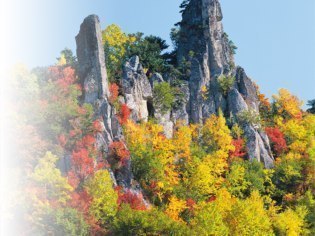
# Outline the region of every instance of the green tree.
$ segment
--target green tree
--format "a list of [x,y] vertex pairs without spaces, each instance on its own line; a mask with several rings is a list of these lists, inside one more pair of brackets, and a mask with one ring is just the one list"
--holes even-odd
[[252,109],[248,109],[250,110],[244,110],[238,113],[237,115],[237,119],[238,119],[240,123],[245,123],[253,125],[259,125],[261,123],[261,119],[259,113]]
[[309,100],[307,104],[307,105],[311,107],[311,109],[310,107],[307,111],[313,114],[315,114],[315,99],[311,100]]
[[168,48],[166,41],[156,36],[151,35],[149,36],[143,37],[143,33],[138,33],[129,36],[136,38],[135,42],[131,44],[127,51],[127,56],[128,58],[136,55],[139,56],[141,62],[144,68],[148,70],[147,74],[149,75],[155,72],[163,72],[167,69],[165,68],[166,63],[163,57],[163,51]]
[[159,110],[163,113],[165,113],[171,110],[172,106],[174,103],[174,97],[173,90],[170,85],[170,84],[166,82],[161,82],[163,83],[155,84],[153,91],[153,101],[155,109]]
[[256,160],[249,161],[245,161],[242,163],[245,169],[245,181],[247,181],[249,186],[248,185],[247,193],[248,197],[250,195],[252,191],[257,190],[261,193],[263,193],[265,189],[264,182],[265,173],[264,172],[264,168],[263,164],[259,162],[255,159]]
[[227,76],[223,75],[221,76],[217,79],[217,80],[220,88],[224,95],[226,96],[229,91],[230,91],[233,86],[235,81],[235,77],[231,76]]
[[60,170],[56,168],[56,163],[59,157],[54,156],[51,152],[47,152],[45,156],[41,159],[40,159],[38,164],[35,168],[34,172],[31,174],[31,178],[37,186],[43,189],[46,200],[56,201],[60,203],[65,204],[70,197],[69,194],[73,189],[68,183],[66,178],[62,176]]
[[58,62],[58,64],[62,65],[66,65],[70,66],[75,67],[77,62],[77,58],[74,56],[72,50],[68,48],[64,48],[66,49],[63,49],[60,53],[61,56],[57,58]]
[[285,194],[288,193],[296,193],[297,189],[297,188],[302,182],[304,176],[302,172],[304,163],[302,161],[294,159],[282,158],[281,161],[277,162],[275,168],[275,172],[273,177],[273,181],[276,185],[276,190],[275,195],[276,199],[280,202]]
[[195,233],[199,235],[230,235],[230,230],[226,221],[226,218],[230,211],[233,204],[233,201],[230,194],[224,189],[221,189],[218,194],[216,200],[207,203],[201,202],[196,208],[195,216],[191,224],[193,227]]
[[148,211],[133,211],[129,205],[123,204],[118,212],[113,225],[113,229],[114,235],[191,235],[189,229],[185,224],[174,221],[162,212],[155,209],[152,209]]
[[89,235],[89,226],[85,221],[81,212],[80,214],[76,209],[68,208],[59,208],[53,211],[53,226],[55,235],[66,235],[85,236]]
[[106,170],[98,170],[93,177],[86,182],[85,186],[89,194],[93,199],[91,203],[90,209],[90,213],[99,221],[105,226],[108,222],[112,220],[116,213],[118,207],[117,202],[118,195],[113,188],[113,183],[110,176],[109,172]]
[[315,198],[314,196],[310,190],[307,190],[305,194],[298,199],[298,206],[305,207],[306,207],[307,211],[307,215],[305,217],[306,224],[310,230],[310,234],[313,235],[315,234]]
[[223,35],[223,37],[227,40],[229,47],[229,48],[232,54],[236,54],[236,51],[238,48],[230,38],[229,40],[229,36],[225,31]]
[[245,167],[240,164],[234,164],[230,167],[230,171],[227,173],[226,180],[225,186],[226,185],[228,190],[232,195],[237,197],[242,198],[244,197],[244,193],[248,188],[250,184],[250,182],[245,178],[246,172],[246,171]]

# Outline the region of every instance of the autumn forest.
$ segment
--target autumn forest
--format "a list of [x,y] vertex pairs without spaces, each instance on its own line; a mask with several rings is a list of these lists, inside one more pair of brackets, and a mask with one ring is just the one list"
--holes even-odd
[[[12,110],[9,115],[11,131],[7,139],[15,141],[16,145],[9,155],[17,157],[10,162],[10,167],[19,180],[19,190],[14,193],[14,204],[8,207],[13,212],[6,220],[9,224],[19,221],[19,229],[16,235],[291,235],[315,235],[315,126],[314,101],[310,101],[311,110],[302,110],[302,101],[285,89],[281,89],[270,99],[260,92],[258,85],[254,84],[255,93],[251,98],[241,95],[246,102],[254,100],[259,104],[256,110],[250,108],[235,112],[229,97],[240,87],[237,67],[230,61],[222,72],[217,72],[220,65],[212,68],[210,81],[216,80],[215,91],[227,102],[215,107],[215,112],[202,113],[201,122],[194,122],[190,115],[195,111],[192,107],[194,85],[189,83],[195,77],[196,60],[202,60],[197,50],[187,50],[188,44],[182,44],[187,21],[172,28],[173,51],[166,50],[169,46],[158,36],[146,36],[142,33],[126,34],[119,26],[114,24],[101,31],[101,40],[108,86],[106,95],[97,101],[107,106],[85,101],[88,91],[82,71],[82,56],[76,55],[69,49],[62,50],[54,65],[30,69],[20,65],[15,68],[11,81],[13,95],[9,101]],[[147,100],[147,119],[139,118],[142,111],[130,106],[126,84],[127,69],[133,62],[128,60],[136,57],[141,65],[133,75],[140,73],[140,79],[145,78],[152,92]],[[184,106],[186,94],[184,88],[187,83],[190,90],[188,120],[174,119],[170,129],[165,117]],[[202,82],[197,93],[199,104],[205,104],[213,98],[212,82]],[[256,156],[252,154],[250,130],[254,130],[260,150],[270,151],[266,154],[258,150]],[[232,57],[237,48],[225,33],[222,40],[227,43],[225,49]],[[195,6],[185,0],[181,7],[185,16]],[[153,80],[158,72],[164,77],[163,81]],[[119,131],[109,135],[110,141],[103,134],[115,129]],[[196,26],[190,30],[198,34],[202,28]],[[111,120],[111,128],[107,124],[106,117]],[[185,59],[178,59],[186,50]],[[262,157],[270,157],[268,164]],[[112,109],[106,114],[108,107]]]

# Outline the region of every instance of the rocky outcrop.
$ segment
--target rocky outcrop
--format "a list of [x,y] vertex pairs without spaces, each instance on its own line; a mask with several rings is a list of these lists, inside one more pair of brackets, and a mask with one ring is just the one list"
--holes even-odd
[[131,109],[132,115],[131,113],[131,118],[136,122],[143,120],[143,121],[147,121],[149,116],[150,109],[152,105],[152,91],[150,83],[147,77],[139,60],[139,56],[134,56],[125,63],[123,67],[123,71],[122,88],[127,106]]
[[[233,55],[233,49],[225,31],[224,33],[222,22],[223,16],[219,0],[191,0],[182,15],[182,20],[180,23],[180,31],[178,49],[177,55],[179,64],[188,61],[190,62],[189,90],[190,94],[187,109],[190,121],[194,123],[201,123],[212,114],[217,113],[220,109],[228,118],[231,114],[236,118],[240,112],[253,111],[258,113],[259,102],[257,96],[257,88],[251,79],[247,77],[244,69],[235,66]],[[247,142],[248,155],[250,159],[256,159],[263,162],[267,168],[272,167],[273,163],[273,157],[271,153],[268,137],[260,129],[260,125],[243,122],[242,125]],[[235,81],[227,91],[223,91],[220,84],[219,79],[225,78],[234,77]]]
[[[222,14],[220,4],[217,0],[191,0],[189,4],[183,13],[183,18],[180,24],[181,28],[180,33],[180,39],[178,49],[178,61],[180,65],[185,60],[191,62],[189,85],[190,90],[189,111],[191,122],[200,122],[211,114],[217,111],[216,108],[224,103],[216,88],[216,84],[212,80],[222,74],[229,71],[232,65],[234,65],[233,56],[232,52],[229,46],[229,42],[223,30],[222,22]],[[207,87],[209,92],[210,86],[212,91],[208,93],[211,96],[205,104],[204,99],[200,91]]]
[[161,74],[157,73],[155,73],[150,77],[149,81],[150,81],[151,88],[153,89],[155,84],[164,82],[164,80]]
[[77,56],[79,63],[78,71],[77,71],[84,89],[83,90],[84,102],[89,103],[94,103],[96,100],[104,98],[109,95],[107,77],[105,63],[105,57],[103,48],[102,43],[102,37],[99,19],[96,15],[91,15],[86,17],[80,27],[80,33],[76,36],[77,50]]
[[308,109],[307,112],[314,114],[315,114],[315,99],[308,101],[308,104],[307,105],[312,107]]
[[108,100],[109,91],[105,64],[105,57],[102,42],[102,38],[99,18],[95,15],[91,15],[84,19],[84,20],[80,27],[80,33],[76,36],[77,52],[77,56],[79,65],[77,71],[83,90],[83,102],[92,104],[94,108],[96,118],[100,119],[104,128],[103,132],[97,136],[97,142],[99,149],[103,149],[106,153],[112,140],[111,111],[111,106]]
[[[105,58],[102,43],[101,29],[99,19],[96,15],[91,15],[84,19],[81,25],[79,34],[76,36],[78,64],[78,73],[83,89],[83,102],[92,104],[94,108],[95,118],[101,121],[102,131],[96,134],[96,141],[99,151],[107,157],[109,153],[109,146],[114,141],[123,140],[122,129],[117,119],[115,109],[110,104],[108,99],[109,95],[108,84],[105,63]],[[113,173],[109,168],[109,170],[115,183],[126,188],[130,188],[133,176],[131,170],[130,161],[129,159],[123,167]]]
[[[261,131],[260,124],[254,124],[249,122],[245,122],[239,119],[239,124],[241,124],[242,128],[247,139],[247,146],[249,158],[253,159],[255,158],[264,164],[267,169],[273,167],[273,160],[269,142],[268,138],[265,133]],[[237,89],[233,88],[228,94],[228,98],[229,110],[233,116],[237,118],[241,112],[246,112],[251,111],[259,116],[258,111],[252,109],[256,107],[252,107],[246,103],[243,97]]]
[[165,134],[167,138],[171,138],[173,134],[173,128],[174,124],[171,120],[171,111],[164,113],[158,106],[154,101],[153,94],[153,90],[156,85],[165,81],[160,73],[155,73],[148,79],[139,60],[139,56],[134,56],[127,61],[123,67],[123,71],[122,88],[125,100],[127,105],[131,111],[131,117],[135,122],[144,121],[148,121],[148,117],[155,118],[158,123],[163,126]]
[[239,67],[237,67],[237,69],[235,71],[235,78],[237,87],[239,91],[242,95],[244,99],[248,105],[251,109],[257,112],[259,112],[259,102],[257,96],[257,87],[253,81],[247,76],[243,68]]
[[[254,112],[259,116],[259,102],[257,96],[257,89],[253,81],[249,78],[241,67],[234,68],[233,49],[227,35],[223,31],[222,21],[223,17],[219,0],[191,0],[183,14],[183,18],[180,24],[180,30],[177,57],[179,65],[191,65],[186,69],[190,71],[188,80],[177,86],[183,96],[176,98],[176,102],[172,110],[165,113],[154,102],[153,90],[155,85],[165,81],[173,83],[166,75],[166,80],[158,73],[154,74],[148,79],[137,56],[131,58],[123,65],[123,76],[121,83],[123,97],[119,98],[120,102],[125,104],[131,109],[131,119],[136,122],[147,121],[149,117],[155,118],[164,128],[164,132],[167,137],[172,137],[174,125],[181,119],[185,124],[192,123],[201,123],[213,114],[217,114],[221,110],[227,118],[233,116],[235,121],[240,123],[243,128],[247,143],[248,154],[250,159],[256,159],[264,163],[267,168],[272,167],[273,161],[268,138],[261,129],[259,124],[253,124],[249,122],[239,121],[238,116],[245,112]],[[98,17],[93,15],[86,18],[82,24],[76,40],[78,45],[77,52],[79,67],[78,73],[83,87],[83,101],[94,105],[96,117],[100,117],[103,122],[104,130],[98,137],[99,146],[106,154],[110,143],[114,140],[123,140],[122,129],[116,117],[116,111],[108,101],[109,92],[106,74],[105,59],[102,44],[100,27]],[[132,177],[129,162],[119,173],[115,173],[117,182],[129,187]],[[234,78],[228,88],[222,88],[222,78],[228,80],[228,78]]]

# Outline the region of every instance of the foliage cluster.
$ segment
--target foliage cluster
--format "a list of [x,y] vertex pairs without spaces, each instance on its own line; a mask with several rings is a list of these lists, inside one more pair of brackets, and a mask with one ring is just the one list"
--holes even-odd
[[220,76],[217,80],[220,88],[224,95],[226,96],[229,91],[233,86],[235,81],[235,77],[231,76],[227,76],[224,75]]
[[150,35],[144,37],[143,33],[129,34],[124,33],[118,25],[112,24],[106,28],[103,32],[103,39],[106,61],[107,71],[109,78],[111,82],[117,82],[121,79],[122,73],[122,67],[126,60],[134,56],[139,56],[141,62],[148,75],[154,72],[164,72],[166,69],[166,62],[164,58],[167,54],[163,54],[163,51],[168,48],[167,42],[159,37]]
[[175,97],[174,96],[173,90],[169,83],[165,82],[163,82],[154,85],[153,94],[154,107],[159,110],[163,113],[165,113],[171,110],[172,106],[173,106]]

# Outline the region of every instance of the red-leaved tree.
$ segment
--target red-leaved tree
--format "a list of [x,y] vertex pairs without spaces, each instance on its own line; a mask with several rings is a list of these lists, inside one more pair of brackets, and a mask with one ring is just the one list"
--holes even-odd
[[127,160],[129,160],[130,156],[130,153],[125,144],[123,141],[115,141],[111,143],[109,147],[110,151],[110,160],[109,160],[113,168],[115,164],[116,165],[116,169],[117,167],[118,169],[126,164]]
[[117,115],[118,120],[121,125],[125,124],[129,118],[129,117],[131,113],[130,109],[129,108],[126,104],[122,104],[119,112]]
[[246,155],[245,143],[243,139],[241,138],[236,139],[232,140],[232,144],[235,148],[236,149],[232,152],[230,152],[230,157],[233,158],[237,157],[242,158]]
[[109,98],[110,103],[113,104],[117,101],[119,93],[119,88],[117,84],[115,83],[111,83],[109,86],[110,97]]
[[76,142],[74,150],[72,151],[71,162],[71,169],[68,174],[69,180],[70,178],[72,184],[75,188],[82,182],[92,175],[98,170],[102,169],[104,166],[104,162],[97,162],[98,152],[97,154],[97,149],[95,143],[96,141],[93,135],[86,135],[81,139]]
[[118,193],[118,198],[117,202],[119,206],[120,205],[124,203],[127,204],[129,204],[132,209],[137,210],[146,210],[146,207],[144,203],[143,196],[141,193],[132,192],[131,190],[127,190],[124,192],[121,187],[117,187],[116,190]]
[[287,150],[287,146],[286,141],[284,135],[280,130],[279,128],[275,127],[268,127],[265,129],[268,136],[271,141],[272,147],[273,152],[278,156],[280,155]]

